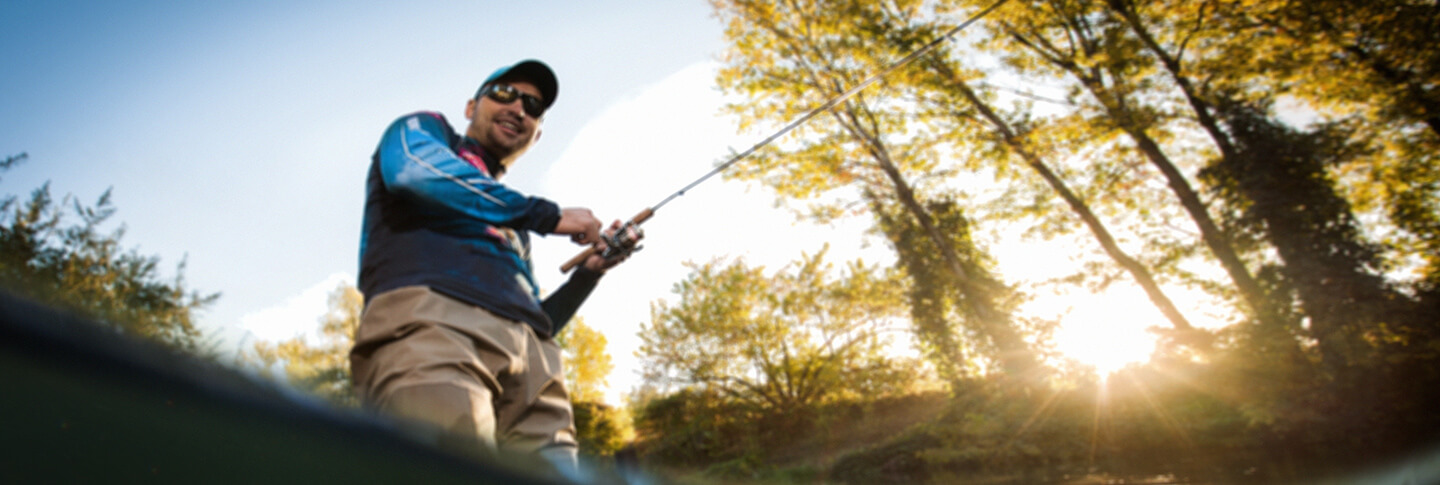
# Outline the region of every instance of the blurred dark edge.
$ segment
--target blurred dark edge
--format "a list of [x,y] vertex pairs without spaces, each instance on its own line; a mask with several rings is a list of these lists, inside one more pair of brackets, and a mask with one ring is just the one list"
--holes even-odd
[[549,483],[542,476],[451,455],[417,441],[389,422],[362,413],[338,410],[317,399],[206,360],[123,335],[108,328],[0,291],[0,444],[0,483],[101,483],[141,481],[171,483],[503,483],[508,484]]
[[[418,441],[389,421],[357,412],[345,412],[315,398],[197,357],[186,355],[0,291],[0,483],[102,483],[142,481],[152,483],[464,483],[535,484],[556,482],[518,468],[540,464],[513,456],[491,463],[459,458]],[[1440,484],[1440,449],[1429,449],[1375,468],[1315,482],[1329,484]],[[636,469],[627,480],[603,473],[593,477],[598,482],[659,483],[658,477],[641,477]]]

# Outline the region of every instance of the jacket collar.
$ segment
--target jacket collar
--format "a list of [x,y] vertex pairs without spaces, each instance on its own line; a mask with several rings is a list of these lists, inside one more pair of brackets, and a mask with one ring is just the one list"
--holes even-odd
[[481,146],[479,142],[470,137],[466,136],[461,138],[455,149],[458,154],[493,178],[497,179],[505,173],[506,167],[500,163],[499,159],[491,154]]

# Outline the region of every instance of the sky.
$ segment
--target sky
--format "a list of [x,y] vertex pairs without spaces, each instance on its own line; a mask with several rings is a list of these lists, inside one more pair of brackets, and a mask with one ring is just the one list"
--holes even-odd
[[[704,1],[403,2],[331,1],[84,2],[11,0],[0,4],[0,56],[11,69],[0,80],[0,154],[28,153],[26,162],[0,175],[0,193],[24,194],[48,181],[55,195],[70,194],[89,204],[110,188],[126,246],[159,257],[168,277],[183,260],[186,286],[222,297],[201,315],[201,323],[228,351],[316,331],[328,292],[354,280],[368,160],[386,124],[411,111],[439,111],[463,127],[463,106],[481,79],[500,66],[532,57],[548,63],[560,79],[556,105],[546,114],[541,138],[504,180],[520,191],[554,200],[564,207],[590,207],[602,220],[627,219],[699,177],[731,153],[756,143],[769,133],[736,133],[736,122],[717,111],[727,99],[715,89],[714,74],[724,43],[721,27]],[[610,379],[613,399],[635,383],[639,328],[656,300],[672,297],[671,287],[688,273],[685,262],[734,257],[773,269],[830,244],[831,261],[855,258],[884,263],[894,259],[881,241],[863,236],[866,221],[852,220],[826,226],[795,222],[765,188],[714,178],[663,208],[645,226],[645,248],[604,278],[578,315],[606,335],[617,369]],[[1140,330],[1155,312],[1119,291],[1119,303],[1088,298],[1055,301],[1048,312],[1072,311],[1065,331],[1091,336],[1110,331],[1107,346],[1081,345],[1075,350],[1114,355],[1116,342],[1143,355],[1153,339]],[[1041,278],[1068,263],[1062,251],[1020,243],[998,246],[997,259],[1025,262],[1033,271],[1013,278]],[[564,283],[558,265],[580,249],[563,237],[539,238],[534,252],[538,281],[547,290]]]

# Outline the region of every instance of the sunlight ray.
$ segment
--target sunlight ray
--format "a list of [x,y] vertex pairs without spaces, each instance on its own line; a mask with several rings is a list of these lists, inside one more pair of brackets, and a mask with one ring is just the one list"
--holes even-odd
[[1195,447],[1194,442],[1170,412],[1159,405],[1146,384],[1133,376],[1130,376],[1130,382],[1134,384],[1134,389],[1150,408],[1152,412],[1168,430],[1188,448],[1193,450]]
[[1106,406],[1109,396],[1109,389],[1106,381],[1102,381],[1097,387],[1095,403],[1092,416],[1089,453],[1087,462],[1093,466],[1095,461],[1095,456],[1098,446],[1100,434],[1101,415]]
[[1022,435],[1035,423],[1050,411],[1052,406],[1064,391],[1056,390],[1052,390],[1038,408],[1030,414],[1015,433],[1010,439],[1012,443]]

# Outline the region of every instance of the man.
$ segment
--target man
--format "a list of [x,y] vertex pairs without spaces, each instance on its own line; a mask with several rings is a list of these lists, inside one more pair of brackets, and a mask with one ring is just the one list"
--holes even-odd
[[498,449],[540,454],[568,473],[574,471],[576,446],[571,409],[555,335],[571,317],[605,271],[625,258],[590,256],[563,286],[542,302],[531,268],[528,233],[571,235],[576,244],[604,246],[600,223],[587,208],[561,208],[547,199],[526,196],[497,182],[539,137],[541,118],[557,97],[558,83],[548,65],[529,59],[494,72],[467,103],[464,116],[470,121],[463,137],[455,133],[441,114],[422,112],[402,117],[387,129],[373,158],[368,178],[358,283],[367,300],[351,354],[352,379],[358,394],[369,405],[386,413],[438,427],[443,447],[481,454]]

